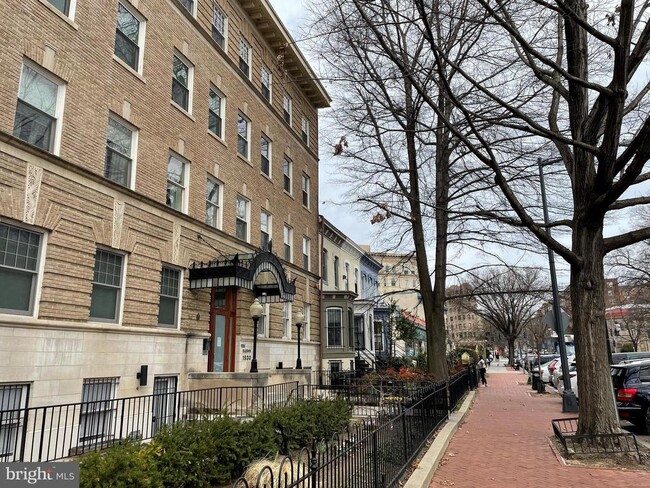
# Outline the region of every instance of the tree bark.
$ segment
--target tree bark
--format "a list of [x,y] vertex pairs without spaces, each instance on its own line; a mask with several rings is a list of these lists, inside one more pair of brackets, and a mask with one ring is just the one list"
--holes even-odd
[[508,336],[507,339],[509,352],[508,355],[508,364],[509,366],[514,367],[514,350],[515,346],[514,346],[516,338],[517,337]]
[[604,313],[604,277],[603,260],[604,254],[603,227],[602,220],[598,223],[579,222],[573,233],[573,250],[583,257],[581,265],[572,265],[571,270],[571,299],[576,348],[576,361],[578,377],[578,387],[580,402],[580,413],[578,427],[578,434],[597,434],[619,432],[619,423],[611,386],[610,370],[607,351],[606,324]]

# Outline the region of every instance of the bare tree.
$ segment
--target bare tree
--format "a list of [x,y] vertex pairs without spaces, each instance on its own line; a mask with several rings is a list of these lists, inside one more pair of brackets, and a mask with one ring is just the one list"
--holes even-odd
[[[436,62],[424,34],[417,25],[403,21],[418,16],[416,1],[404,0],[390,2],[395,8],[380,10],[377,16],[366,17],[353,0],[325,0],[314,5],[317,14],[311,31],[316,39],[315,50],[320,57],[325,76],[335,81],[339,96],[332,113],[332,122],[337,134],[346,134],[335,142],[335,154],[345,158],[340,170],[354,183],[356,201],[364,211],[373,214],[373,223],[382,223],[386,232],[394,236],[393,245],[412,244],[415,253],[426,326],[428,371],[441,378],[447,377],[444,307],[447,272],[447,251],[450,240],[450,228],[469,237],[461,224],[455,230],[451,215],[462,215],[463,199],[491,184],[480,177],[483,168],[467,164],[463,152],[457,150],[460,140],[439,117],[452,118],[453,105],[444,88],[459,72],[446,62]],[[448,2],[435,0],[430,3],[437,6],[430,13],[438,46],[459,66],[471,60],[471,48],[480,35],[482,24],[463,22],[470,0],[459,1],[453,6]],[[428,246],[432,241],[435,246],[434,269],[431,273]],[[428,105],[424,97],[414,86],[415,82],[436,105],[435,111]],[[379,45],[374,39],[375,28],[388,41]],[[459,9],[453,17],[452,7]],[[464,131],[460,123],[455,130]]]
[[[605,238],[605,219],[629,209],[650,204],[650,197],[643,194],[625,193],[650,179],[647,163],[650,158],[650,119],[646,105],[650,82],[639,82],[638,72],[650,51],[649,1],[591,2],[584,0],[534,0],[527,2],[512,0],[473,0],[472,7],[490,20],[474,50],[485,54],[486,61],[473,66],[459,66],[439,45],[430,16],[431,4],[428,0],[416,0],[420,16],[403,21],[417,24],[425,34],[437,63],[443,61],[461,73],[463,94],[470,85],[474,89],[472,98],[456,96],[457,86],[447,85],[455,117],[446,118],[437,110],[436,115],[461,139],[469,154],[492,172],[495,184],[507,205],[499,208],[476,207],[486,217],[524,229],[567,261],[571,269],[571,298],[581,398],[581,411],[578,432],[584,434],[616,432],[620,430],[616,409],[611,399],[604,310],[603,259],[606,254],[649,238],[650,226],[633,226]],[[517,168],[516,162],[534,157],[551,158],[550,148],[558,155],[567,173],[567,199],[571,198],[571,209],[568,215],[547,225],[526,205],[525,185],[513,185],[511,175]],[[394,9],[397,2],[353,0],[358,10],[368,17],[376,16],[385,8]],[[564,226],[572,234],[570,247],[549,235],[548,228]],[[435,111],[437,104],[413,78],[414,87]],[[456,131],[459,120],[475,129],[470,136]],[[386,40],[381,30],[374,30],[376,43],[385,44]],[[492,129],[487,131],[477,125],[482,121],[491,121]]]
[[506,338],[509,351],[509,365],[514,366],[515,340],[520,337],[523,331],[532,321],[543,300],[544,294],[544,284],[539,272],[534,269],[509,267],[504,269],[492,268],[475,277],[472,283],[472,301],[475,305],[473,312],[482,318],[485,322],[498,331]]
[[548,325],[544,320],[544,315],[539,311],[545,309],[538,309],[525,328],[528,336],[532,339],[537,355],[537,360],[538,372],[540,376],[540,383],[541,381],[541,354],[544,341],[551,336],[551,331]]

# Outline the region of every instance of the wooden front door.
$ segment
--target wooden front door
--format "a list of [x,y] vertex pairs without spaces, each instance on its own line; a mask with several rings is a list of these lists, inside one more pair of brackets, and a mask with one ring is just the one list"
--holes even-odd
[[208,357],[208,371],[213,372],[233,372],[235,362],[236,314],[237,289],[225,289],[213,288],[211,294],[211,305],[210,323],[211,345]]

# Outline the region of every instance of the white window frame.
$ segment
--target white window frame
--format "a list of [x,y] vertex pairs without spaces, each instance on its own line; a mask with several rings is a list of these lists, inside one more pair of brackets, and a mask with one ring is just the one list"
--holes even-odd
[[329,252],[327,249],[323,249],[322,258],[321,269],[322,279],[324,283],[328,283],[329,273],[328,267],[329,263]]
[[40,235],[41,239],[39,250],[36,276],[33,282],[30,299],[30,310],[25,311],[4,309],[0,310],[0,315],[9,316],[29,317],[34,318],[38,317],[46,257],[48,233],[40,229],[22,223],[17,224],[7,219],[3,219],[1,223],[13,227],[35,233]]
[[[184,112],[191,115],[192,114],[193,102],[194,68],[195,68],[194,64],[178,50],[174,48],[173,53],[172,64],[172,68],[173,68],[173,58],[176,57],[184,64],[188,67],[188,105],[187,109],[186,109],[177,103],[171,98],[172,105]],[[173,69],[172,69],[172,85],[174,78]]]
[[[183,290],[184,274],[184,270],[175,266],[164,263],[162,263],[161,270],[161,280],[164,267],[179,273],[179,281],[178,292],[175,315],[175,324],[171,326],[167,324],[163,324],[157,323],[157,328],[164,328],[172,330],[180,330],[181,325],[182,305]],[[162,295],[159,290],[159,307],[160,305],[160,299]]]
[[126,187],[134,191],[137,172],[136,166],[137,168],[138,143],[139,139],[139,129],[114,113],[110,112],[109,114],[109,118],[130,130],[132,134],[131,147],[131,169],[129,177],[129,183]]
[[[221,33],[224,39],[223,46],[220,46],[223,50],[227,52],[228,40],[228,17],[225,12],[223,8],[215,2],[213,2],[213,11],[211,23],[211,28],[220,31],[215,27],[217,27],[214,22],[215,10],[219,10],[224,20],[223,32]],[[214,36],[211,31],[211,36],[214,41],[219,45],[218,41],[214,39]]]
[[[246,225],[246,231],[245,242],[250,243],[250,239],[251,227],[250,223],[251,217],[250,219],[251,213],[251,201],[247,198],[243,196],[238,194],[236,198],[235,215],[235,224],[237,224],[237,220],[240,220],[237,214],[237,204],[240,199],[246,202],[246,217],[245,221]],[[237,239],[241,239],[237,234],[237,225],[235,225],[235,236]]]
[[[239,70],[242,75],[246,75],[246,76],[250,81],[252,78],[252,46],[250,42],[242,36],[240,36],[240,40],[238,54],[238,64]],[[244,60],[241,55],[242,47],[243,46],[247,47],[247,58],[249,59]],[[248,68],[248,73],[244,73],[241,69],[241,64],[240,64],[242,60],[247,64]]]
[[[138,44],[138,60],[137,69],[130,66],[123,60],[114,54],[117,59],[130,69],[142,75],[143,71],[144,54],[146,30],[146,20],[134,6],[128,1],[120,0],[118,3],[120,4],[134,16],[139,21]],[[116,25],[116,31],[117,29],[117,23]]]
[[[102,445],[105,441],[114,440],[111,435],[112,417],[116,410],[116,405],[115,401],[119,379],[118,377],[109,377],[105,378],[84,378],[81,395],[81,403],[78,430],[78,441],[80,446],[93,445],[91,444]],[[97,384],[108,385],[107,392],[109,393],[108,398],[103,398],[84,402],[84,387],[89,384]],[[97,414],[101,420],[96,423],[101,429],[101,435],[96,435],[87,437],[82,440],[81,436],[82,432],[82,424],[86,430],[88,422],[84,421],[86,414],[90,417]],[[104,418],[108,416],[108,421]],[[103,429],[108,429],[107,433]]]
[[[326,315],[326,347],[333,349],[343,349],[344,345],[344,325],[343,320],[344,316],[342,307],[327,307],[325,317]],[[340,313],[340,344],[331,345],[329,340],[330,334],[330,329],[329,312],[332,311],[336,311]]]
[[[292,99],[286,91],[285,91],[283,95],[283,120],[291,126],[293,122],[292,109]],[[287,122],[285,113],[289,115],[289,119]]]
[[262,150],[260,145],[260,171],[262,174],[272,180],[272,140],[263,133],[261,134],[260,143],[263,138],[267,142],[268,146],[268,162],[269,170],[268,174],[263,171],[262,166]]
[[[89,305],[89,317],[88,322],[93,323],[109,324],[122,325],[124,309],[125,297],[126,281],[128,265],[128,254],[118,250],[104,246],[97,246],[96,251],[102,251],[121,256],[123,260],[121,281],[119,289],[118,307],[116,320],[107,320],[90,316],[90,310],[92,306],[92,286],[95,282],[91,280],[91,301]],[[96,252],[95,254],[95,259],[93,262],[93,274],[96,260]]]
[[283,339],[291,340],[292,336],[292,302],[283,302]]
[[265,303],[262,304],[263,310],[262,314],[259,319],[258,326],[258,337],[268,338],[270,333],[269,328],[270,330],[270,304]]
[[[62,80],[55,75],[39,65],[24,57],[21,66],[20,77],[17,95],[18,102],[21,87],[23,82],[23,74],[24,72],[23,65],[28,67],[58,86],[56,98],[55,113],[54,115],[55,121],[54,140],[52,142],[52,147],[50,152],[55,155],[59,155],[60,150],[65,99],[67,86],[66,82]],[[15,114],[14,115],[14,125],[15,123]]]
[[[237,123],[237,154],[245,159],[250,162],[251,148],[251,120],[247,117],[241,112],[238,112]],[[246,129],[246,134],[247,150],[245,155],[239,151],[239,136],[240,138],[239,129],[239,118],[247,122]]]
[[[311,239],[305,236],[303,236],[303,266],[306,271],[310,271],[311,269],[311,252],[310,254]],[[306,267],[305,264],[305,257],[306,259]]]
[[[310,127],[309,120],[304,116],[302,117],[301,126],[301,137],[304,143],[308,146],[310,145]],[[303,137],[303,133],[306,137],[306,142]]]
[[[304,173],[302,173],[301,186],[301,192],[302,204],[304,208],[310,209],[310,177]],[[305,195],[307,203],[305,206]]]
[[[283,255],[284,259],[293,264],[293,228],[286,224],[284,224],[283,231],[283,245],[284,243],[283,251]],[[289,249],[289,259],[287,259],[287,245]]]
[[[0,409],[0,417],[3,421],[0,425],[0,432],[4,431],[0,438],[0,458],[5,461],[11,461],[12,458],[17,458],[16,452],[20,452],[23,446],[23,441],[21,433],[26,417],[28,405],[29,392],[31,385],[30,383],[0,383],[0,408],[3,404],[8,408],[5,410]],[[14,397],[12,402],[7,401],[12,392]],[[3,399],[4,394],[8,396]]]
[[[197,8],[198,0],[191,0],[192,2],[192,7],[191,11],[186,8],[185,5],[181,5],[183,6],[183,10],[189,13],[194,17],[196,17]],[[181,3],[182,4],[183,4],[182,0]]]
[[311,306],[309,303],[303,303],[303,313],[304,317],[303,322],[303,335],[302,339],[305,341],[310,341],[310,328]]
[[[170,150],[168,160],[168,164],[169,166],[169,161],[172,157],[180,161],[183,165],[183,185],[178,185],[175,183],[171,183],[181,187],[183,191],[182,196],[182,208],[179,210],[183,213],[187,214],[188,212],[190,172],[190,166],[189,161],[184,158],[178,154]],[[176,210],[178,210],[173,207],[166,202],[167,207]],[[167,175],[167,181],[169,184],[169,170],[168,168]]]
[[[205,223],[210,226],[219,230],[222,230],[223,222],[223,200],[224,186],[222,182],[208,174],[206,181],[206,214]],[[219,188],[218,202],[216,204],[207,198],[207,186],[208,182],[215,183]],[[215,206],[217,207],[217,225],[213,226],[207,219],[207,209],[208,205]]]
[[[262,64],[260,72],[260,78],[261,86],[267,88],[269,92],[268,98],[264,96],[263,89],[261,89],[262,95],[269,103],[272,103],[272,98],[273,94],[272,89],[272,73],[270,69],[266,64]],[[264,82],[264,72],[268,73],[268,86]]]
[[68,18],[70,21],[74,21],[74,16],[75,18],[77,0],[70,0],[69,6],[67,14],[56,7],[48,0],[43,1],[51,8],[64,17]]
[[270,243],[272,239],[272,222],[273,218],[272,214],[268,211],[264,209],[262,209],[260,213],[260,246],[262,246],[262,215],[266,215],[267,219],[267,229],[268,239]]
[[[226,122],[225,118],[226,112],[226,98],[224,94],[214,85],[210,83],[209,92],[213,91],[216,95],[220,97],[220,111],[219,116],[221,119],[221,129],[220,134],[217,134],[211,130],[208,124],[208,131],[213,135],[217,137],[222,140],[225,140],[225,132]],[[211,112],[210,108],[208,106],[208,112]]]
[[[290,195],[293,195],[293,175],[292,177],[293,169],[293,162],[288,156],[284,155],[283,162],[283,191]],[[285,163],[287,163],[288,171],[288,176],[285,172]],[[288,180],[289,190],[286,189],[286,177]]]

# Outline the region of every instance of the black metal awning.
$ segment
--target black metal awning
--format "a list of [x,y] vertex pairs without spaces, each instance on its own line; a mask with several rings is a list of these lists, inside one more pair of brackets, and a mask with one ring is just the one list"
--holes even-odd
[[190,265],[189,272],[190,289],[197,289],[219,287],[237,287],[252,290],[262,303],[283,302],[292,302],[296,293],[295,279],[290,281],[287,277],[281,262],[277,256],[269,251],[261,250],[254,253],[244,254],[237,254],[205,262],[194,262]]

